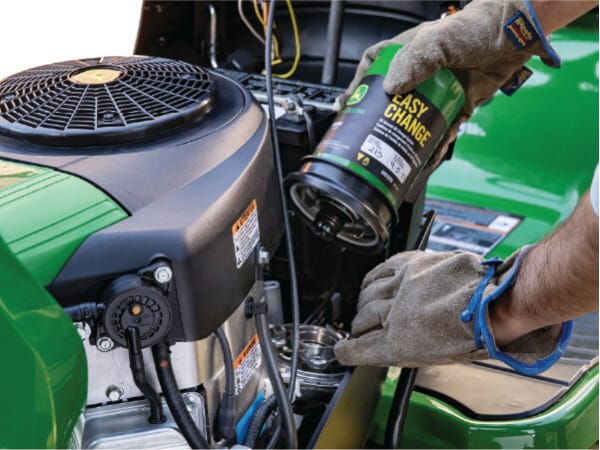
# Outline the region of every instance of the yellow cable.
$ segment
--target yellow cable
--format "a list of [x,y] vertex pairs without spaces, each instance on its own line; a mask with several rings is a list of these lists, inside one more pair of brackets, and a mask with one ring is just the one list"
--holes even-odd
[[289,71],[283,74],[274,74],[272,75],[281,78],[288,78],[294,74],[298,66],[300,58],[301,51],[299,35],[298,29],[295,16],[291,2],[291,0],[286,0],[288,7],[294,35],[294,39],[296,52],[293,64]]
[[[263,2],[263,11],[262,16],[258,4],[258,0],[253,0],[254,11],[257,18],[263,27],[263,35],[266,36],[266,32],[268,12],[268,4]],[[282,61],[280,54],[279,45],[277,38],[273,34],[273,54],[272,65],[280,64]],[[276,24],[274,22],[274,28],[276,28]]]

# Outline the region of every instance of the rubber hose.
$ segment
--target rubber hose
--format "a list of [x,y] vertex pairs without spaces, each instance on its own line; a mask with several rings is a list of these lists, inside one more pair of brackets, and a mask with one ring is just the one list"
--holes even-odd
[[214,333],[219,341],[223,355],[223,359],[225,370],[225,386],[218,414],[218,433],[230,443],[235,441],[237,433],[235,422],[235,401],[236,397],[235,386],[235,376],[233,359],[229,343],[222,328],[218,328]]
[[277,400],[275,396],[271,396],[264,401],[258,408],[252,418],[246,437],[244,441],[244,445],[251,448],[254,448],[257,439],[267,419],[277,406]]
[[400,376],[397,383],[389,413],[386,429],[384,448],[395,449],[399,448],[400,440],[405,419],[409,404],[409,401],[418,371],[418,368],[402,368]]
[[180,430],[191,448],[197,448],[206,449],[210,448],[206,440],[194,422],[186,406],[178,388],[171,363],[169,345],[163,342],[160,342],[152,347],[153,355],[159,382],[170,410]]
[[297,437],[291,404],[288,399],[286,390],[280,375],[270,342],[268,326],[265,314],[260,313],[255,315],[256,323],[261,351],[266,365],[268,374],[274,390],[274,395],[277,400],[281,414],[286,443],[286,448],[291,449],[297,448]]
[[274,102],[272,64],[271,58],[274,14],[276,6],[276,0],[271,0],[268,14],[267,29],[265,40],[265,76],[268,104],[268,108],[274,159],[284,222],[285,240],[290,276],[291,311],[292,321],[292,335],[291,344],[292,350],[290,368],[290,378],[288,390],[288,396],[291,403],[293,401],[297,375],[299,355],[299,335],[300,317],[299,292],[290,220],[288,214],[287,200],[282,167],[281,155],[277,133],[277,128]]
[[134,382],[138,388],[144,395],[148,401],[150,406],[150,412],[149,422],[155,424],[164,423],[166,418],[163,412],[161,399],[147,379],[145,370],[140,333],[138,328],[130,326],[126,331],[126,336],[128,348],[131,372]]

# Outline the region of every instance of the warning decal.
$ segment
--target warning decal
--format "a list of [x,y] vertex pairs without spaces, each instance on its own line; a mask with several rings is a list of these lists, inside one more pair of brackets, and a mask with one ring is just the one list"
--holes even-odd
[[238,394],[243,390],[250,380],[255,371],[257,370],[261,363],[261,351],[260,349],[258,335],[254,335],[253,337],[237,357],[234,362],[235,376],[235,393]]
[[483,256],[488,253],[502,241],[509,233],[515,229],[523,219],[522,217],[502,212],[446,201],[427,199],[425,205],[425,210],[433,209],[437,213],[428,243],[427,251],[443,251],[466,250]]
[[253,252],[260,239],[259,225],[256,200],[254,198],[248,207],[232,227],[232,232],[236,263],[238,269],[243,265]]

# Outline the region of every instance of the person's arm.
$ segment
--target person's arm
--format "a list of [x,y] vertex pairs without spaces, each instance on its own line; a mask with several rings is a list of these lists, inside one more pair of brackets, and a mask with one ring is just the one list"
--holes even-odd
[[490,312],[491,324],[497,345],[502,346],[531,331],[568,320],[598,310],[598,269],[598,240],[599,224],[598,217],[592,208],[588,192],[582,198],[572,215],[552,234],[537,245],[525,255],[518,275],[512,288],[491,305]]
[[565,0],[560,1],[554,0],[531,0],[531,4],[539,21],[543,31],[547,35],[570,23],[598,5],[598,1],[583,0],[585,1]]

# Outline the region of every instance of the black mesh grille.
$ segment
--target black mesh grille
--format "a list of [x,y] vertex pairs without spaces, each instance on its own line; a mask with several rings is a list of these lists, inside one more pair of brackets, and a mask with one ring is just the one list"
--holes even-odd
[[[147,136],[152,129],[162,130],[191,120],[195,121],[209,110],[212,103],[214,82],[209,73],[199,67],[186,63],[163,58],[145,57],[106,57],[93,59],[68,61],[27,70],[0,81],[0,133],[16,134],[26,138],[43,139],[47,137],[70,140],[74,143],[83,143],[79,138],[95,138],[115,136],[122,138],[127,134]],[[90,84],[74,81],[73,74],[99,69],[106,69],[120,74],[116,79],[103,83]]]

